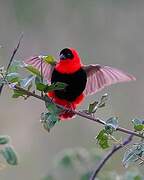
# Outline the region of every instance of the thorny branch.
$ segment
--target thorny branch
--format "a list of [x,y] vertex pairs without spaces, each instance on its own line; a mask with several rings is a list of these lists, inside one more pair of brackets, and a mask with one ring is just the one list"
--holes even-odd
[[111,157],[112,155],[120,149],[122,148],[131,142],[132,140],[133,135],[130,135],[129,137],[122,142],[122,144],[117,145],[113,146],[113,147],[105,156],[98,165],[97,167],[96,165],[96,168],[92,173],[89,179],[90,180],[94,180],[98,174],[105,164]]

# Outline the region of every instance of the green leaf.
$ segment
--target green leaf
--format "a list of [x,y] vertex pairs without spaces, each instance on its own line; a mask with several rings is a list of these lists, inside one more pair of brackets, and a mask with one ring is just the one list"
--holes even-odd
[[19,74],[15,72],[7,74],[6,78],[8,82],[13,83],[21,81],[20,80]]
[[14,94],[13,93],[12,98],[17,98],[21,96],[24,96],[25,94],[25,93],[19,90],[13,90]]
[[59,113],[60,111],[61,113],[61,109],[56,106],[56,105],[52,103],[46,102],[46,107],[50,113],[55,114],[53,115],[58,115]]
[[41,180],[55,180],[55,179],[52,175],[48,175]]
[[20,61],[16,60],[13,60],[8,70],[8,74],[9,73],[17,72],[19,69],[20,68],[24,67],[24,63]]
[[9,141],[9,137],[7,136],[0,136],[0,144],[3,145],[8,143]]
[[40,91],[45,91],[47,87],[48,86],[42,83],[37,83],[36,85],[36,89]]
[[72,165],[72,158],[68,155],[67,154],[63,156],[60,162],[61,165],[65,167],[73,166]]
[[20,81],[20,86],[24,88],[31,84],[31,83],[35,78],[35,76],[31,75],[29,75],[29,76],[25,78]]
[[42,80],[41,77],[37,76],[36,75],[35,80],[36,89],[40,91],[45,91],[48,85],[46,85],[40,80]]
[[133,145],[133,147],[127,151],[125,153],[123,158],[123,162],[122,160],[124,166],[127,167],[128,167],[130,163],[134,162],[139,158],[137,157],[141,157],[143,155],[144,149],[144,143],[139,143],[141,144],[137,144]]
[[97,111],[97,106],[99,102],[97,101],[94,102],[89,105],[88,112],[88,113],[92,114],[90,113],[95,113],[96,109]]
[[42,91],[44,91],[46,93],[50,91],[58,90],[62,90],[68,85],[65,83],[61,82],[57,82],[50,85],[46,84],[48,85],[46,85],[42,82],[40,77],[38,76],[36,76],[35,81],[35,83],[37,90]]
[[50,113],[50,112],[46,113],[42,113],[41,116],[41,122],[45,130],[47,130],[49,133],[50,130],[56,123],[57,122],[59,121],[57,116],[55,116],[55,115]]
[[131,171],[127,171],[123,178],[125,179],[123,180],[143,180],[141,174],[140,176],[140,172]]
[[109,147],[108,140],[108,134],[107,134],[105,129],[101,130],[96,138],[98,141],[98,143],[102,149],[105,149]]
[[41,75],[40,71],[35,68],[34,67],[30,65],[26,65],[25,68],[34,75],[35,75],[39,77],[41,77]]
[[114,130],[116,130],[118,126],[118,118],[116,117],[113,117],[109,118],[106,122],[105,129],[108,134],[112,134]]
[[50,55],[46,56],[42,56],[42,58],[44,61],[45,62],[49,64],[54,65],[56,64],[56,60],[55,60],[54,56]]
[[132,162],[136,161],[138,157],[137,156],[134,152],[135,151],[130,150],[130,151],[125,152],[124,156],[123,161],[122,161],[124,166],[127,168],[128,167],[130,162]]
[[43,83],[41,81],[41,77],[37,76],[35,78],[35,85],[39,83]]
[[68,85],[65,83],[61,82],[58,82],[54,83],[48,86],[48,84],[45,90],[45,93],[51,91],[58,90],[62,90]]
[[87,173],[82,174],[80,178],[80,180],[88,180],[89,179],[92,172],[85,172]]
[[132,119],[132,122],[134,126],[134,128],[136,131],[140,131],[144,130],[144,125],[142,120],[136,119]]
[[17,155],[16,154],[13,148],[9,146],[7,147],[6,147],[0,151],[3,156],[7,162],[8,164],[13,165],[17,165],[18,163]]

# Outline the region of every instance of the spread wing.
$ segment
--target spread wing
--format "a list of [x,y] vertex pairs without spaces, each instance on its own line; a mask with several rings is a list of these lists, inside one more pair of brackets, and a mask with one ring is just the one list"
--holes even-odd
[[107,86],[108,86],[112,84],[123,82],[131,81],[132,80],[136,80],[135,77],[120,70],[112,67],[107,66],[103,66],[96,64],[98,65],[91,65],[85,66],[83,67],[86,72],[87,76],[87,82],[86,87],[84,93],[85,95],[89,95],[93,94]]
[[54,68],[55,64],[51,65],[53,64],[49,64],[45,62],[43,58],[45,56],[36,56],[31,58],[30,58],[24,61],[24,63],[32,66],[37,69],[41,72],[41,68],[42,70],[42,72],[44,79],[48,81],[49,83],[51,80],[51,75]]

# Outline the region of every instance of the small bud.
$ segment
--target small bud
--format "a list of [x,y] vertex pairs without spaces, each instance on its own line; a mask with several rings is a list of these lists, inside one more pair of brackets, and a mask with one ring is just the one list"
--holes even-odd
[[12,89],[16,89],[15,86],[19,83],[16,82],[14,83],[9,84],[9,87]]

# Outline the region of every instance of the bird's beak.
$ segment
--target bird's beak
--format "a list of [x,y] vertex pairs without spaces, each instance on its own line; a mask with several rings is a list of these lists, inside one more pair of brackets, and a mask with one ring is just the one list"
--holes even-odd
[[62,54],[58,57],[60,57],[60,60],[65,60],[66,58],[67,57],[63,54]]

